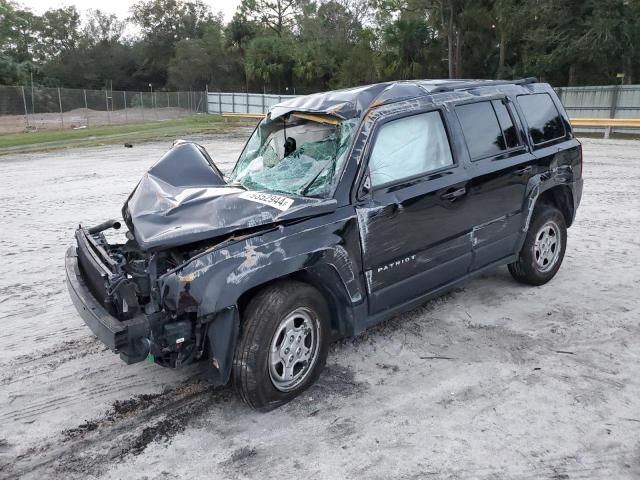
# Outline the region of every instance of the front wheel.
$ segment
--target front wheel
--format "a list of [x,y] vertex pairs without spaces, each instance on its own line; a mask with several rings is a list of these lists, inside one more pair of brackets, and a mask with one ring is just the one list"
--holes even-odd
[[324,366],[328,350],[330,333],[329,320],[329,310],[321,294],[309,284],[293,281],[283,281],[265,288],[250,301],[243,315],[242,334],[236,349],[233,368],[235,388],[246,403],[254,409],[268,411],[289,401],[302,392],[317,380]]
[[567,234],[566,223],[563,215],[558,209],[550,205],[542,204],[535,209],[522,249],[516,262],[509,264],[508,268],[513,277],[520,282],[536,286],[545,284],[554,277],[560,267],[563,260],[566,248]]

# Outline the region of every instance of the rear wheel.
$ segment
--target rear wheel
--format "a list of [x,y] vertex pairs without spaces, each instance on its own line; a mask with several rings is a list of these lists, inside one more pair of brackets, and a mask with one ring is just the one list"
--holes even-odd
[[258,293],[249,303],[243,316],[242,334],[236,349],[234,361],[234,385],[243,400],[252,408],[267,411],[286,403],[302,392],[317,380],[325,364],[330,337],[329,310],[321,294],[310,285],[294,281],[283,281],[268,287]]
[[560,267],[564,257],[566,247],[567,231],[564,217],[558,209],[550,205],[540,204],[534,211],[524,244],[517,260],[508,266],[510,272],[515,279],[523,283],[534,285],[541,285],[546,283],[554,277]]

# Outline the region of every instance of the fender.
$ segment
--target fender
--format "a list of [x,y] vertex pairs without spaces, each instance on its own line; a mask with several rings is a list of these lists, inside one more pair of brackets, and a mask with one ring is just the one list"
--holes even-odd
[[230,378],[235,348],[239,334],[240,326],[239,316],[237,308],[229,308],[217,313],[209,325],[207,330],[206,343],[208,350],[208,361],[209,365],[208,372],[209,379],[214,386],[221,386],[227,384]]
[[[336,218],[316,217],[236,242],[221,249],[214,249],[189,261],[177,269],[162,276],[159,280],[162,301],[167,308],[180,314],[182,305],[198,305],[197,316],[207,324],[206,342],[208,350],[210,380],[217,385],[226,384],[230,378],[233,356],[240,329],[240,320],[237,302],[240,297],[251,289],[289,275],[298,274],[328,294],[333,303],[340,303],[340,312],[335,312],[336,324],[332,326],[341,333],[353,332],[353,306],[363,302],[365,297],[356,215],[345,216],[346,208],[341,213],[328,214]],[[331,278],[332,286],[326,286],[326,278]]]
[[[232,304],[221,309],[212,315],[213,319],[207,328],[207,344],[209,355],[209,379],[216,386],[227,384],[230,378],[234,353],[240,330],[240,319],[237,303],[239,297],[250,289],[294,273],[299,274],[309,283],[319,287],[332,297],[332,304],[339,303],[341,307],[334,314],[336,322],[334,326],[341,334],[353,332],[352,303],[363,297],[357,289],[349,293],[349,286],[353,284],[353,270],[344,248],[339,245],[335,247],[278,261],[278,276],[274,271],[273,264],[262,264],[246,274],[240,288],[220,288],[216,280],[211,280],[204,291],[204,299],[211,298],[217,294],[219,299]],[[218,308],[215,304],[204,302],[205,308]],[[325,283],[327,279],[334,280],[334,284],[329,286]],[[237,276],[237,272],[232,273]]]
[[239,297],[251,289],[285,276],[300,272],[306,272],[313,277],[318,278],[312,273],[323,265],[328,265],[335,271],[340,290],[345,292],[344,299],[352,306],[365,300],[365,294],[358,229],[355,213],[352,207],[343,207],[332,213],[277,227],[269,231],[226,245],[222,248],[209,250],[159,278],[158,283],[161,300],[165,307],[179,315],[183,306],[197,306],[197,316],[202,319],[213,318],[217,313],[230,308],[236,308]]
[[543,157],[543,162],[549,166],[543,171],[532,176],[528,181],[523,209],[524,214],[522,228],[523,235],[522,242],[528,230],[537,200],[543,193],[557,186],[567,186],[571,192],[572,216],[576,210],[580,200],[582,185],[581,171],[576,171],[580,166],[580,143],[576,140],[571,140],[575,147],[560,151],[555,147],[544,148],[540,153],[552,149],[553,153]]

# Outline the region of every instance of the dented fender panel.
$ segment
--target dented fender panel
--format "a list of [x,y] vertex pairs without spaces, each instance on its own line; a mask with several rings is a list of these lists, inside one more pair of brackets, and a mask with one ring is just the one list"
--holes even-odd
[[521,227],[522,232],[527,232],[537,202],[540,196],[555,187],[564,186],[571,192],[571,198],[563,199],[570,205],[570,217],[567,224],[571,225],[581,200],[583,187],[581,146],[578,140],[572,140],[561,149],[557,146],[553,146],[537,151],[537,159],[534,173],[529,180],[523,206],[524,215]]
[[309,269],[320,264],[329,264],[337,271],[347,298],[352,305],[362,302],[365,297],[355,215],[349,214],[347,207],[328,215],[311,218],[296,224],[281,227],[207,252],[159,279],[162,300],[166,308],[177,310],[186,289],[198,307],[198,317],[205,316],[233,306],[242,294],[252,288],[284,276]]

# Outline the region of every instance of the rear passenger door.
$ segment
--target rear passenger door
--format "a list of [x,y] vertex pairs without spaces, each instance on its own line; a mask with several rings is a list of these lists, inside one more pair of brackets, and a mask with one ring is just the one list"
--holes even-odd
[[465,275],[468,270],[471,253],[471,245],[468,233],[468,173],[454,158],[443,116],[439,109],[385,119],[376,126],[368,151],[368,178],[364,194],[356,205],[363,255],[363,262],[368,288],[370,313],[374,314],[407,302]]
[[502,260],[516,253],[520,240],[524,201],[527,184],[532,173],[535,158],[530,152],[517,117],[512,109],[507,97],[457,105],[455,111],[460,123],[469,154],[471,179],[469,185],[469,202],[473,221],[471,237],[472,244],[472,257],[470,269],[472,271]]

